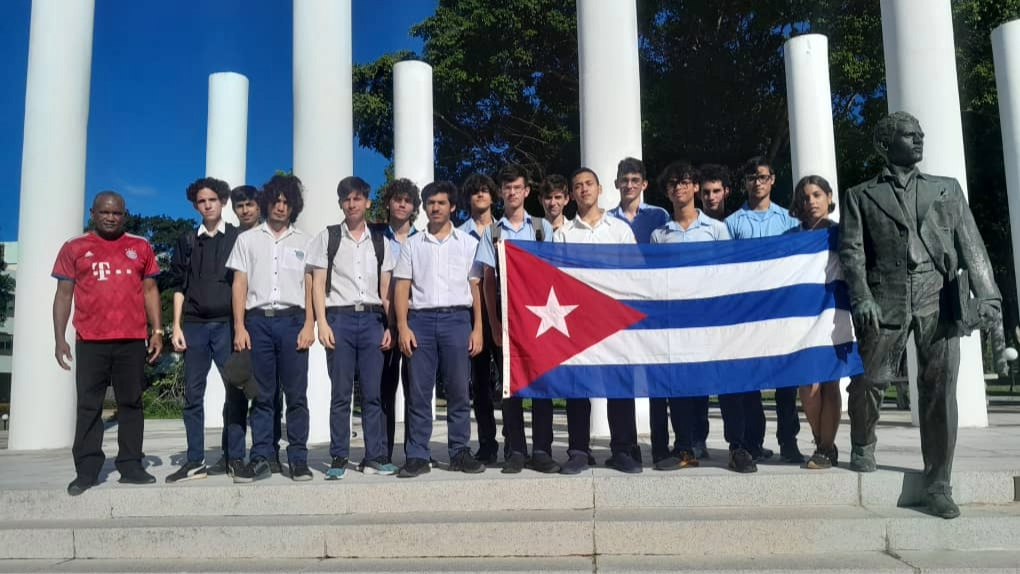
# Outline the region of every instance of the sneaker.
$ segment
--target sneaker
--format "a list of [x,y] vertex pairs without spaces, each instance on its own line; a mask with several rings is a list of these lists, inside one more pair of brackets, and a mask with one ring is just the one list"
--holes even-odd
[[330,481],[340,480],[344,478],[346,474],[346,467],[349,459],[340,457],[332,457],[331,466],[326,472],[324,478],[325,480]]
[[206,472],[207,476],[214,476],[227,474],[231,471],[225,456],[221,456],[214,465],[207,467]]
[[450,463],[449,470],[456,472],[462,472],[472,474],[484,472],[485,466],[474,458],[468,449],[464,449],[454,455]]
[[838,448],[834,445],[833,448],[829,453],[827,453],[831,463],[831,467],[838,467]]
[[561,467],[560,474],[571,475],[579,474],[589,469],[590,454],[578,453],[570,455],[566,463]]
[[671,471],[683,468],[682,460],[679,457],[671,455],[659,460],[654,463],[653,468],[660,471]]
[[135,484],[139,485],[148,484],[156,483],[156,478],[147,472],[147,471],[139,465],[137,466],[133,466],[121,471],[118,482],[126,484]]
[[203,461],[186,461],[179,469],[166,477],[165,482],[169,484],[197,479],[203,479],[207,477],[207,469]]
[[805,458],[801,452],[800,452],[796,442],[789,445],[781,447],[780,454],[780,460],[783,462],[793,464],[800,464],[804,462]]
[[227,471],[235,484],[244,484],[253,482],[255,479],[253,472],[252,467],[244,463],[243,459],[235,459],[227,462]]
[[770,449],[761,446],[755,449],[751,449],[748,451],[752,458],[754,462],[758,462],[772,458],[774,452]]
[[732,470],[739,473],[754,473],[758,470],[755,462],[751,454],[745,449],[740,448],[730,451],[730,455],[728,467]]
[[541,473],[551,474],[560,472],[561,468],[559,464],[548,454],[542,451],[534,451],[531,458],[527,463],[526,467]]
[[67,486],[67,493],[71,496],[79,496],[96,484],[95,481],[78,476]]
[[377,474],[385,476],[396,474],[399,469],[386,458],[381,457],[374,460],[364,460],[358,465],[358,470],[364,474]]
[[400,470],[397,475],[398,478],[412,478],[431,472],[431,466],[428,460],[416,458],[409,458]]
[[497,463],[499,450],[498,443],[481,446],[473,456],[479,462],[485,465],[493,465]]
[[692,452],[693,456],[697,459],[711,459],[710,454],[704,441],[696,443],[692,446]]
[[827,453],[822,451],[821,449],[816,449],[811,458],[807,461],[806,468],[816,470],[828,469],[832,467],[832,463]]
[[506,460],[501,472],[504,474],[516,474],[521,473],[527,461],[526,457],[520,453],[514,453]]
[[[313,479],[313,475],[306,462],[292,462],[289,464],[291,473],[291,479],[298,482],[309,481]],[[346,459],[343,459],[346,463]]]
[[620,452],[611,456],[605,463],[608,468],[612,468],[624,473],[632,474],[641,473],[642,469],[641,464],[633,458],[629,454]]
[[270,469],[271,474],[282,474],[282,465],[278,453],[272,458],[267,461]]
[[248,467],[248,471],[251,476],[253,481],[257,481],[267,479],[271,477],[272,473],[269,462],[264,458],[258,458],[250,461]]

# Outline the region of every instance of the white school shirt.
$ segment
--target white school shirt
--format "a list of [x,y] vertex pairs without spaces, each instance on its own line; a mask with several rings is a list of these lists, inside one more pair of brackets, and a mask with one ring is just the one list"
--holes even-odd
[[451,223],[451,232],[442,242],[426,230],[409,237],[402,246],[397,264],[393,274],[394,279],[411,279],[411,298],[409,308],[415,310],[459,306],[470,307],[473,302],[469,279],[469,274],[475,257],[478,241],[469,234],[454,228]]
[[558,242],[574,243],[629,244],[636,243],[635,235],[628,223],[604,212],[601,219],[593,226],[583,221],[579,216],[558,228],[554,234],[553,241]]
[[245,309],[279,309],[293,306],[303,308],[305,303],[304,278],[309,237],[291,224],[278,240],[265,222],[239,235],[226,264],[227,268],[247,274],[248,286]]
[[[341,226],[341,238],[332,269],[331,289],[326,298],[326,307],[357,305],[355,304],[381,305],[382,301],[379,295],[379,273],[391,272],[396,264],[388,241],[384,237],[382,242],[384,255],[381,269],[379,269],[371,233],[369,227],[365,226],[361,238],[356,240],[351,234],[345,221]],[[315,268],[326,269],[328,265],[327,257],[329,233],[328,229],[324,229],[309,243],[308,265]]]

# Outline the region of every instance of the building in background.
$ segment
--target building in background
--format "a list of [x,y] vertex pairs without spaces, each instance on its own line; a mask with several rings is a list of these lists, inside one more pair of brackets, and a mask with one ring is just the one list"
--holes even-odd
[[[0,323],[0,403],[9,403],[11,392],[12,356],[13,342],[13,330],[14,326],[13,315],[14,311],[13,296],[13,290],[11,290],[11,297],[6,303],[6,307],[0,315],[3,319]],[[0,273],[11,277],[15,277],[17,267],[18,255],[17,242],[2,242],[0,246],[0,260],[7,265]]]

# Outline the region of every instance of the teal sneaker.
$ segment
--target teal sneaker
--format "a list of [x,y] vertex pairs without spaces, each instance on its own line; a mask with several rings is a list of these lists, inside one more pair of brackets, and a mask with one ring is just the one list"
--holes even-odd
[[325,480],[330,481],[340,480],[344,478],[346,474],[346,467],[349,459],[340,457],[332,457],[331,467],[325,472]]
[[359,470],[365,474],[377,474],[386,476],[396,474],[399,469],[385,458],[380,458],[373,460],[364,460],[359,466]]

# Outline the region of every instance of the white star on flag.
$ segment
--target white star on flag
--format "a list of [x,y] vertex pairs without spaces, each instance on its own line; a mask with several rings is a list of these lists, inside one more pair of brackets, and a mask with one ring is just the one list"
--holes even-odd
[[527,309],[541,319],[536,338],[542,335],[551,328],[555,329],[570,338],[570,336],[565,318],[579,306],[577,305],[561,305],[556,296],[554,288],[550,288],[547,303],[543,306],[538,306],[526,305]]

